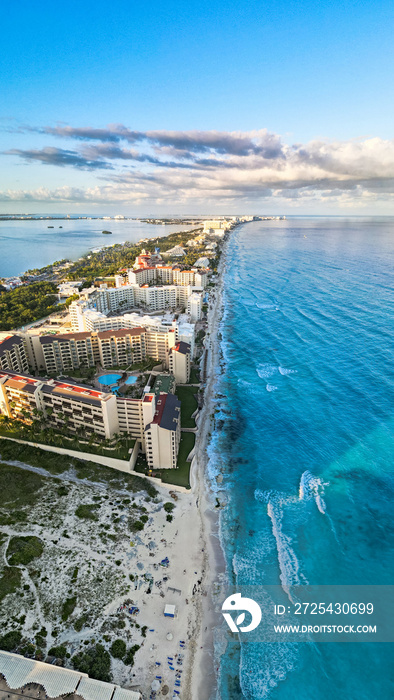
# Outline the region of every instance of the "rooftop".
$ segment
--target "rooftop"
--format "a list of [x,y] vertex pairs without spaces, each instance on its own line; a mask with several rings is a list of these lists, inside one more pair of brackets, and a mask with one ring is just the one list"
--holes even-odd
[[175,345],[174,349],[175,351],[185,355],[190,353],[190,345],[184,341],[180,341]]
[[[157,424],[159,427],[167,430],[176,431],[180,416],[181,403],[175,395],[171,394],[160,394],[157,400],[155,416],[151,424]],[[147,426],[148,429],[151,426]]]
[[175,390],[175,377],[170,374],[160,374],[156,376],[156,377],[152,391],[157,396],[161,393],[173,393]]
[[113,337],[124,337],[129,335],[134,336],[140,335],[146,332],[146,329],[142,327],[138,327],[134,328],[124,329],[103,331],[96,334],[99,339],[105,339]]
[[22,345],[24,340],[20,337],[16,335],[11,335],[7,337],[2,341],[0,341],[0,354],[2,354],[6,351],[8,350],[12,350],[13,346],[16,345]]
[[26,658],[22,656],[4,651],[0,651],[0,672],[10,689],[21,689],[26,685],[34,683],[43,687],[50,698],[58,698],[66,695],[83,698],[85,700],[140,700],[140,693],[120,688],[112,683],[107,683],[89,678],[87,674],[57,666]]
[[67,341],[75,340],[76,341],[85,339],[91,336],[91,332],[75,332],[77,333],[63,334],[45,336],[45,335],[39,337],[40,342],[42,345],[49,344],[56,342]]

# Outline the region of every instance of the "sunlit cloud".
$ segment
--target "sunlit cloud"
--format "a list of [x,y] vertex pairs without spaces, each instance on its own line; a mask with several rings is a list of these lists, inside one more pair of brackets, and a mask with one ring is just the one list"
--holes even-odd
[[377,137],[344,141],[315,140],[304,144],[287,144],[280,136],[264,129],[246,132],[190,131],[134,131],[118,123],[102,129],[66,126],[25,128],[26,133],[34,131],[44,137],[73,140],[72,148],[66,149],[45,145],[40,149],[10,149],[4,155],[46,165],[86,171],[97,180],[93,187],[80,188],[68,187],[2,192],[0,198],[4,201],[62,201],[99,203],[108,202],[142,202],[157,203],[170,201],[193,205],[205,202],[235,202],[284,201],[296,207],[298,202],[314,201],[335,202],[344,208],[376,201],[392,201],[394,189],[394,141],[381,139]]

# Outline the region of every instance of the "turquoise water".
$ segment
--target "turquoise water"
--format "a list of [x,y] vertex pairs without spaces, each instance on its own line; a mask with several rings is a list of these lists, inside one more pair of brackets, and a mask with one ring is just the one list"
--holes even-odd
[[[225,311],[221,328],[225,371],[217,385],[216,427],[209,449],[209,472],[215,489],[217,473],[222,473],[227,506],[221,513],[221,536],[231,582],[237,586],[304,583],[317,584],[392,584],[394,580],[393,469],[394,445],[394,385],[392,368],[394,295],[392,287],[394,219],[301,220],[253,223],[238,228],[231,236],[226,257],[225,288]],[[332,700],[365,700],[394,698],[392,644],[241,644],[237,637],[221,655],[220,694],[221,700]],[[303,473],[320,485],[321,502],[298,497]]]
[[136,382],[138,378],[137,376],[130,376],[126,379],[125,384],[130,385],[136,383]]
[[[70,220],[52,221],[0,221],[0,277],[19,275],[29,269],[39,268],[61,259],[67,259],[75,260],[90,250],[128,241],[134,243],[143,238],[149,238],[168,235],[170,233],[188,228],[184,226],[169,226],[145,224],[139,221],[123,220]],[[113,235],[103,235],[101,230],[110,230]],[[50,224],[54,229],[47,229]]]
[[122,375],[118,374],[106,374],[108,375],[103,375],[99,377],[98,378],[99,383],[105,386],[109,386],[115,383],[120,379]]

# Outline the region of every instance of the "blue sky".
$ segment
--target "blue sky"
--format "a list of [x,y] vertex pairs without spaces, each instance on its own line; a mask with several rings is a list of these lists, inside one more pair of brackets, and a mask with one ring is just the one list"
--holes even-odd
[[[16,2],[3,9],[1,65],[0,211],[40,211],[117,210],[132,213],[179,211],[243,210],[338,213],[342,211],[391,213],[394,154],[393,136],[393,54],[394,6],[392,2],[261,1],[237,2],[116,2],[113,6],[99,1],[82,3]],[[235,133],[249,140],[252,146],[242,150],[219,146],[211,134]],[[112,133],[81,139],[79,129],[108,129]],[[188,152],[179,150],[179,134],[192,132]],[[118,124],[140,135],[134,140],[119,138],[119,129]],[[266,157],[267,140],[282,145]],[[118,144],[121,154],[102,149],[110,142]],[[68,134],[52,131],[59,125],[72,127]],[[163,139],[164,132],[175,134],[176,139]],[[141,136],[153,132],[161,138]]]

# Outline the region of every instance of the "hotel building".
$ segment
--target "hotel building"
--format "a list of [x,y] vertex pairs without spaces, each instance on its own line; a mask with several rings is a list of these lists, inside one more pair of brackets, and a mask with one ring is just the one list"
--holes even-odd
[[84,332],[27,338],[30,350],[29,357],[30,362],[20,366],[14,362],[14,366],[6,365],[4,369],[12,369],[27,372],[29,363],[32,368],[40,370],[44,369],[49,374],[58,374],[82,367],[94,367],[98,364],[105,369],[117,366],[125,366],[141,362],[148,357],[163,363],[168,368],[170,348],[176,344],[177,340],[176,329],[168,328],[149,329],[141,327],[124,328],[112,329],[102,331]]
[[28,423],[32,423],[32,416],[42,414],[46,419],[49,425],[54,428],[66,428],[67,432],[76,433],[82,431],[87,436],[95,434],[102,438],[110,438],[119,430],[116,408],[116,399],[115,395],[94,390],[84,385],[75,385],[71,383],[32,377],[7,371],[0,371],[0,413],[14,419],[18,419]]
[[31,424],[35,416],[42,415],[49,427],[87,438],[95,434],[102,439],[110,439],[116,434],[126,434],[139,441],[141,450],[147,453],[147,460],[150,468],[176,468],[180,439],[180,402],[175,395],[162,393],[147,393],[140,399],[121,397],[91,389],[85,385],[33,377],[5,370],[0,370],[0,414]]
[[190,345],[184,342],[179,342],[170,350],[169,359],[169,372],[174,375],[177,384],[187,384],[190,379],[191,364],[190,353]]
[[177,458],[181,434],[181,426],[180,415],[181,405],[177,397],[171,394],[160,394],[156,402],[156,408],[153,419],[145,428],[146,458],[150,468],[164,469],[175,468],[177,464]]
[[28,371],[29,364],[24,339],[16,335],[9,335],[0,341],[0,369],[6,369],[24,373]]
[[191,323],[195,323],[201,319],[202,315],[202,294],[196,293],[198,292],[193,292],[189,297],[187,303],[187,314],[189,315]]

